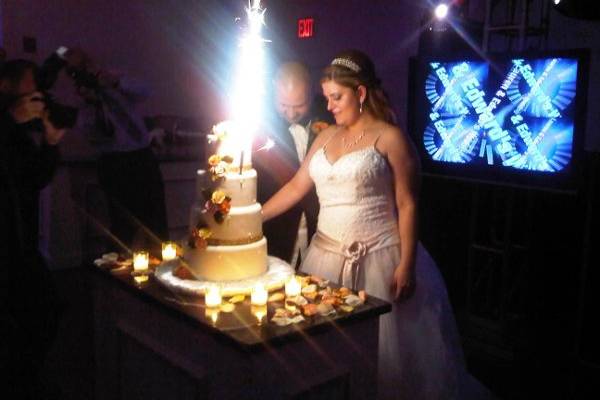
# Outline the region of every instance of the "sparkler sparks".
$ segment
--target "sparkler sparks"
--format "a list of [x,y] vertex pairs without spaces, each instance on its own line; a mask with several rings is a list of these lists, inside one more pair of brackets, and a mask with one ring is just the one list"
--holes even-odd
[[232,97],[230,103],[230,113],[232,121],[230,120],[227,135],[231,137],[229,143],[233,148],[231,154],[240,154],[240,173],[242,170],[242,162],[251,163],[251,151],[253,138],[263,118],[263,100],[265,96],[265,56],[264,45],[266,41],[261,34],[262,29],[265,24],[265,10],[261,8],[260,0],[250,0],[246,9],[247,24],[239,41],[238,54],[235,76],[232,88]]
[[267,151],[274,147],[275,145],[274,141],[270,138],[268,138],[265,144],[256,150],[258,153],[258,151],[267,150]]
[[260,0],[253,0],[246,10],[248,22],[246,29],[239,42],[239,55],[233,89],[232,110],[233,119],[246,133],[246,137],[248,132],[254,133],[258,126],[263,114],[261,99],[265,96],[264,82],[265,78],[265,58],[264,45],[266,41],[261,35],[262,28],[265,24],[264,14],[265,10],[260,8]]

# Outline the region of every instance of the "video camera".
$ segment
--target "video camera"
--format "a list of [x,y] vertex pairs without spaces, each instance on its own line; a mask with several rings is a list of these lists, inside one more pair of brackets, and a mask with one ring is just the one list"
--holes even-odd
[[92,90],[97,90],[100,86],[97,75],[87,70],[86,65],[78,66],[68,66],[65,57],[69,49],[61,45],[50,57],[48,57],[44,62],[41,68],[41,72],[39,86],[45,88],[51,88],[55,83],[62,68],[66,68],[66,73],[74,82],[77,88],[86,88]]
[[[57,81],[60,71],[67,66],[67,62],[64,57],[68,49],[65,47],[59,47],[56,51],[45,60],[39,70],[36,79],[38,88],[45,96],[39,100],[44,102],[49,113],[49,119],[57,129],[72,128],[76,123],[78,112],[77,108],[65,105],[57,102],[49,91]],[[78,72],[75,77],[73,72],[67,68],[66,72],[73,78],[78,86],[88,85],[93,84],[87,76],[83,76]]]

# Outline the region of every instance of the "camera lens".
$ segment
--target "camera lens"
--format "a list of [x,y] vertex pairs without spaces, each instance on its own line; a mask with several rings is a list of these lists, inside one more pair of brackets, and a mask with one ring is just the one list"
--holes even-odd
[[51,123],[58,129],[71,128],[75,125],[77,118],[78,113],[78,109],[73,107],[61,104],[48,97],[47,97],[45,101],[48,112],[48,117]]

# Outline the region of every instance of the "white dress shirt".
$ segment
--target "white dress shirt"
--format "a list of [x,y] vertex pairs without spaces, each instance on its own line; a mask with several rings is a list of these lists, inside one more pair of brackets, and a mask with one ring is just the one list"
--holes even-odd
[[[302,213],[291,262],[292,267],[296,267],[300,256],[300,261],[304,259],[305,257],[308,245],[308,235],[306,218],[305,213]],[[302,162],[307,152],[309,136],[308,128],[298,124],[292,124],[289,128],[289,132],[293,137],[299,161]]]
[[302,162],[306,154],[308,145],[309,134],[307,128],[299,124],[293,124],[289,127],[289,131],[293,137],[299,161]]

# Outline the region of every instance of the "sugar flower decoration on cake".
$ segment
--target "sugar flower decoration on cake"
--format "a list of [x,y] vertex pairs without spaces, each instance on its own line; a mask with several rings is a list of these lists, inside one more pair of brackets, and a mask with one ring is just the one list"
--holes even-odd
[[[208,159],[208,165],[212,180],[215,181],[224,178],[227,171],[227,166],[233,162],[233,157],[229,155],[212,154]],[[225,120],[221,122],[214,126],[213,125],[212,134],[207,134],[208,141],[209,143],[222,141],[226,138],[228,134],[233,128],[233,122]]]
[[215,155],[211,155],[208,159],[208,162],[209,166],[213,167],[218,165],[221,161],[221,157],[219,155],[213,154]]
[[204,211],[212,214],[215,221],[219,224],[223,222],[229,213],[231,208],[231,197],[227,196],[224,192],[220,190],[216,190],[212,192],[209,190],[204,190],[203,195],[206,200]]
[[217,154],[213,154],[208,158],[209,170],[213,181],[223,178],[226,172],[226,168],[227,164],[231,164],[233,162],[233,158],[230,156],[222,156]]
[[318,120],[311,123],[310,128],[311,132],[316,135],[318,134],[322,131],[330,126],[328,122]]
[[212,233],[209,228],[205,227],[195,227],[190,233],[188,240],[188,244],[190,248],[202,249],[206,248],[208,243],[207,240],[211,237]]
[[217,190],[212,193],[211,200],[213,203],[219,205],[223,203],[223,201],[225,201],[226,196],[224,192],[220,190]]
[[218,141],[222,140],[227,136],[227,132],[231,129],[232,122],[227,120],[219,123],[212,128],[212,134],[207,135],[207,137],[209,141],[209,143]]

